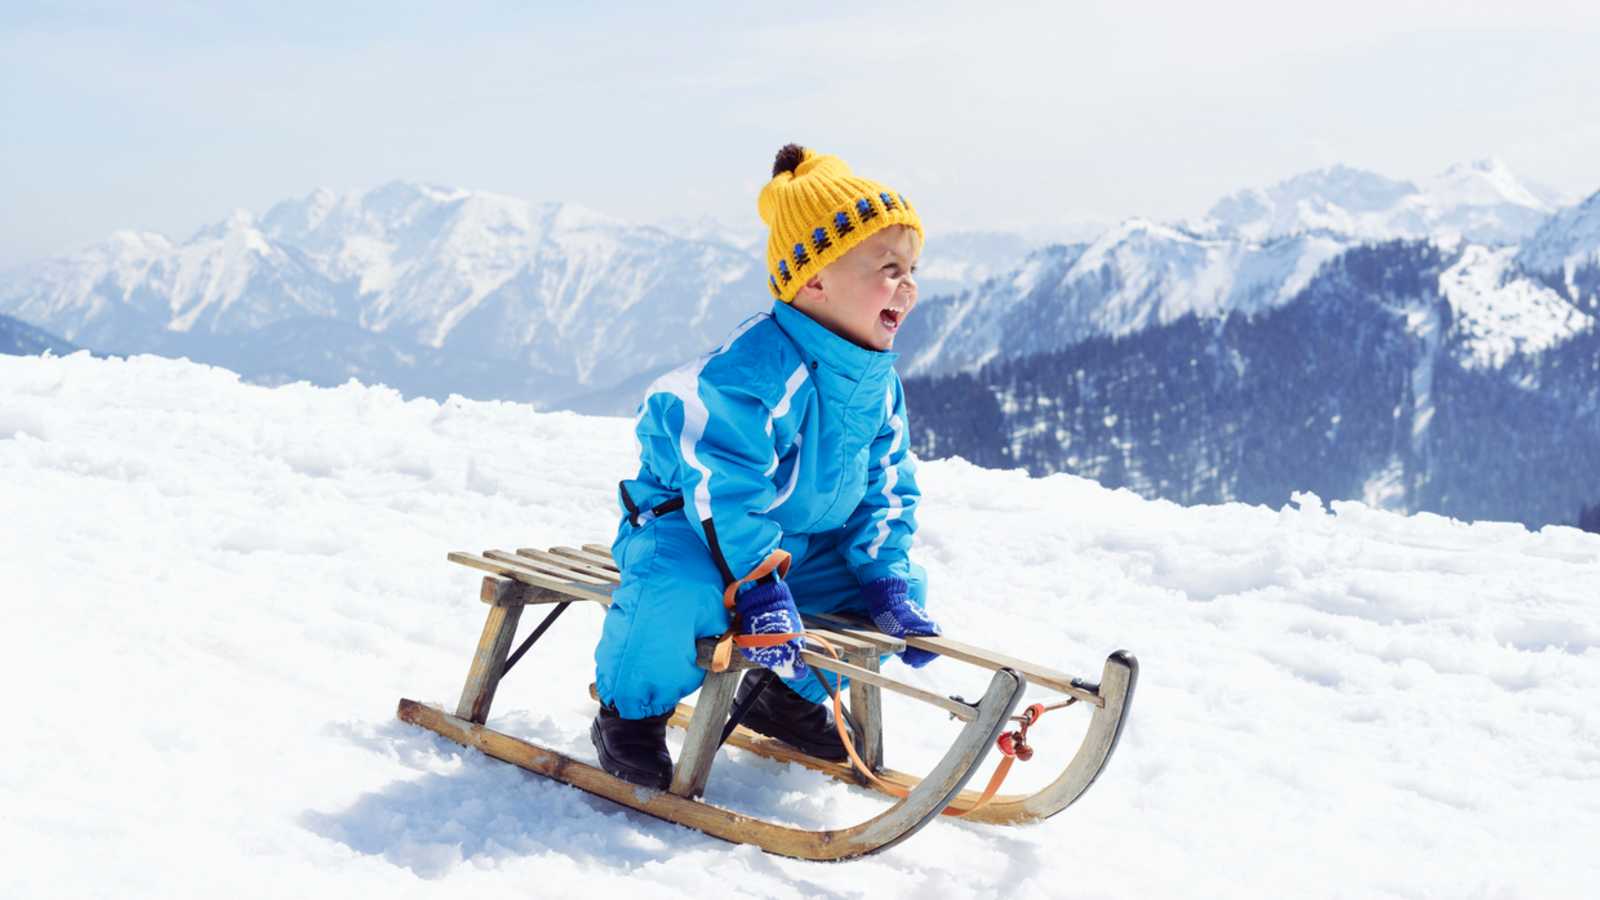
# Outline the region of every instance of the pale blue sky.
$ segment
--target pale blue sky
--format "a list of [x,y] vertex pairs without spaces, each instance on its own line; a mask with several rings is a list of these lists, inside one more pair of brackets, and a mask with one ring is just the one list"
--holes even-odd
[[0,12],[0,267],[80,247],[127,227],[183,236],[239,207],[257,212],[318,187],[358,191],[398,178],[489,190],[536,200],[568,200],[636,221],[709,215],[740,225],[755,222],[754,199],[777,146],[792,139],[830,151],[915,198],[933,230],[1019,227],[1137,215],[1173,218],[1201,213],[1220,195],[1336,161],[1412,179],[1457,162],[1496,154],[1522,175],[1577,195],[1600,189],[1600,17],[1594,3],[1371,2],[1052,2],[991,5],[927,2],[856,11],[803,3],[782,14],[767,4],[703,4],[692,15],[659,3],[532,7],[511,3],[39,3],[11,1]]

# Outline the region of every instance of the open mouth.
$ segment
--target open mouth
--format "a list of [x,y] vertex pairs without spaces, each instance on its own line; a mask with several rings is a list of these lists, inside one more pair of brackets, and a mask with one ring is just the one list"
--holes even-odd
[[885,308],[880,313],[879,321],[881,325],[891,332],[897,331],[900,325],[903,320],[905,311],[891,308]]

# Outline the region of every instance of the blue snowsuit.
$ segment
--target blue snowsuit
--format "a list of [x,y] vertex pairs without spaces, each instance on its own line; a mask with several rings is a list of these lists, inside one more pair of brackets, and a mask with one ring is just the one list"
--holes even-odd
[[[621,573],[595,654],[598,695],[628,719],[661,714],[699,687],[706,673],[696,665],[695,639],[724,634],[730,623],[722,600],[725,586],[747,575],[779,548],[793,555],[786,581],[802,613],[865,612],[857,597],[860,586],[891,574],[909,581],[913,602],[925,603],[925,571],[908,560],[918,498],[901,384],[892,366],[897,354],[864,349],[788,305],[778,301],[770,314],[756,315],[739,326],[721,347],[657,380],[648,390],[635,425],[641,463],[638,476],[619,485],[623,516],[612,551]],[[812,679],[786,683],[815,701],[826,695]]]

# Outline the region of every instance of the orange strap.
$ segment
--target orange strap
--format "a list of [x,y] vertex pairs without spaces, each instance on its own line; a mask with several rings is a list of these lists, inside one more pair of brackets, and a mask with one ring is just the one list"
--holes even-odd
[[757,581],[777,570],[779,577],[786,577],[791,561],[791,553],[778,548],[747,574],[726,586],[723,599],[725,608],[731,613],[729,629],[718,641],[713,653],[710,672],[724,672],[731,662],[732,647],[736,644],[741,647],[768,647],[782,644],[801,636],[798,632],[755,635],[741,635],[737,633],[736,596],[741,585]]
[[[996,742],[1003,757],[983,791],[973,805],[963,810],[950,805],[942,811],[942,815],[954,817],[964,816],[985,806],[995,797],[1017,758],[1028,759],[1033,753],[1026,743],[1026,731],[1047,710],[1041,704],[1033,704],[1020,716],[1013,718],[1021,722],[1021,726],[1016,732],[1004,732]],[[881,791],[900,798],[908,797],[909,791],[879,778],[861,759],[848,732],[839,691],[830,689],[834,709],[836,728],[853,766]],[[808,633],[805,638],[816,642],[836,659],[841,658],[832,646],[818,635]]]

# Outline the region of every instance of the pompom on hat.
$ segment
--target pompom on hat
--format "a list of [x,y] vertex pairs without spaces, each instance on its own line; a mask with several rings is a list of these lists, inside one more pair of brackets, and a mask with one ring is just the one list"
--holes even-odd
[[775,298],[790,303],[807,280],[875,232],[896,224],[915,228],[920,238],[925,238],[920,218],[903,195],[878,182],[856,176],[841,159],[789,143],[778,152],[771,179],[758,196],[758,213],[770,229],[767,253],[770,289]]

